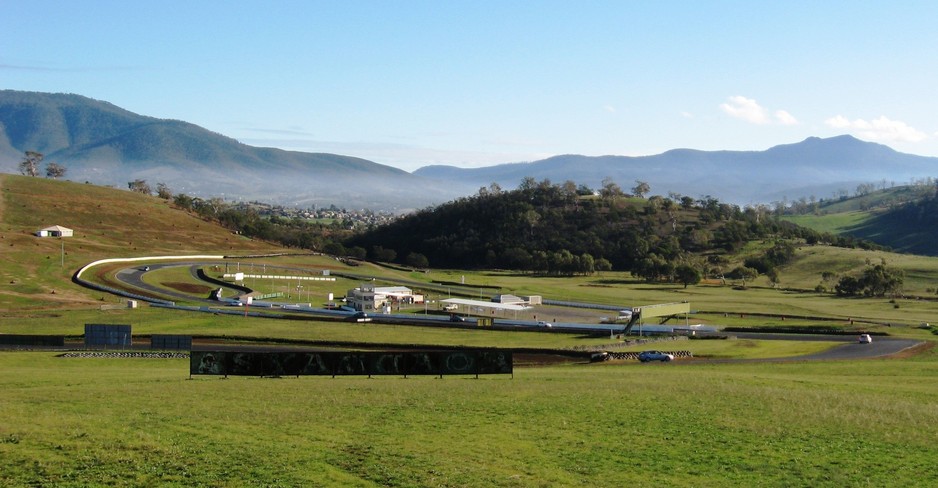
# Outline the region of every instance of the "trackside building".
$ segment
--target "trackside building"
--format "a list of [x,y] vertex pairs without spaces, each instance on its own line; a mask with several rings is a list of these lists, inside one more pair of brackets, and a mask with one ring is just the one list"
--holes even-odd
[[372,284],[366,284],[359,287],[348,290],[346,297],[347,306],[363,312],[382,310],[388,307],[419,304],[424,302],[424,295],[416,294],[411,289],[402,286],[384,287],[377,287]]

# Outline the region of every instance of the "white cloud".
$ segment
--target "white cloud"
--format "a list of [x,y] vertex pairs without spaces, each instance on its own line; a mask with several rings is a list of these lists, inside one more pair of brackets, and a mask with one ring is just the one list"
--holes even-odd
[[617,111],[615,107],[610,105],[606,105],[602,108],[607,112],[612,113],[616,113]]
[[690,119],[694,118],[694,115],[691,113],[686,111],[682,111],[680,114],[685,118]]
[[927,134],[912,127],[901,121],[888,119],[885,115],[869,121],[862,119],[856,119],[852,121],[841,115],[837,115],[826,120],[824,124],[837,129],[846,129],[867,140],[898,142],[919,142],[928,138]]
[[850,121],[845,117],[841,115],[836,116],[828,119],[824,122],[829,126],[840,129],[851,127]]
[[778,123],[782,125],[797,125],[798,123],[797,119],[788,112],[784,110],[777,110],[775,113],[775,117]]
[[753,124],[762,125],[774,124],[783,125],[797,125],[798,121],[795,117],[785,110],[776,110],[771,116],[768,109],[758,104],[754,99],[750,99],[743,96],[733,96],[728,98],[728,102],[720,105],[721,109],[730,116],[746,121]]
[[733,117],[741,119],[754,124],[768,124],[770,121],[767,110],[759,105],[755,100],[740,96],[729,97],[729,103],[724,103],[719,106],[724,112]]

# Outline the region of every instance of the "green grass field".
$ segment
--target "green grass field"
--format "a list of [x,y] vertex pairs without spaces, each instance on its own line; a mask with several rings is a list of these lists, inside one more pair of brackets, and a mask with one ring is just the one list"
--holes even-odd
[[0,353],[0,412],[0,481],[5,486],[617,486],[636,483],[678,486],[930,486],[938,482],[934,464],[938,431],[938,356],[932,351],[911,359],[813,363],[647,364],[630,363],[522,368],[509,376],[467,377],[244,378],[189,377],[187,360],[57,358],[53,353]]
[[783,219],[821,232],[839,233],[844,232],[863,224],[871,217],[870,212],[855,210],[819,216],[813,215],[807,215],[787,216]]

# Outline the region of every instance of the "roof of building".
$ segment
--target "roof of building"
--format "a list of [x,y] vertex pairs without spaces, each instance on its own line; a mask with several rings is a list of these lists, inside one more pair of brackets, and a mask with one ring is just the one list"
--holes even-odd
[[389,294],[412,294],[412,289],[402,286],[389,286],[387,287],[375,287],[374,290],[376,293]]
[[516,311],[525,310],[530,308],[525,306],[515,304],[499,303],[488,301],[454,298],[440,300],[443,303],[468,306],[473,307],[486,308],[500,310],[509,310]]
[[42,231],[53,232],[57,232],[72,231],[72,229],[68,228],[59,225],[56,225],[48,227],[39,230]]
[[492,301],[503,303],[523,303],[527,301],[522,298],[515,295],[507,294],[501,294],[493,296]]

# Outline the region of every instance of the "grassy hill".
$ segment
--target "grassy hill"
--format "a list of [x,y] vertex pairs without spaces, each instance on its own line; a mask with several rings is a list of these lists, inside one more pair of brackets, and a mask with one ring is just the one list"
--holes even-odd
[[934,187],[901,186],[872,192],[868,194],[822,203],[814,214],[794,215],[782,217],[788,221],[818,231],[850,236],[871,241],[899,252],[934,256],[938,256],[938,226],[934,225],[935,216],[927,208],[934,198]]
[[[169,202],[155,197],[106,187],[22,176],[0,174],[0,244],[4,250],[0,254],[0,308],[52,309],[93,304],[92,294],[70,282],[71,276],[80,267],[96,259],[156,255],[177,255],[207,253],[245,253],[283,250],[271,244],[247,239],[233,234],[219,226],[173,208]],[[74,238],[39,238],[33,234],[38,230],[52,225],[60,225],[74,230]]]

